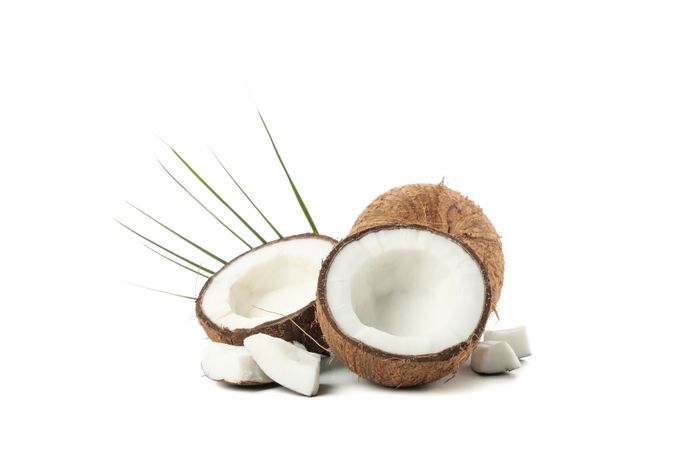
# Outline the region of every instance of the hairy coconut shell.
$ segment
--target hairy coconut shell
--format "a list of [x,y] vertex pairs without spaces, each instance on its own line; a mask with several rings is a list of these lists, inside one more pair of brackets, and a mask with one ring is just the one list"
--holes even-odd
[[[483,333],[490,311],[492,294],[485,267],[472,249],[458,239],[426,226],[416,225],[380,225],[351,234],[336,245],[322,265],[317,290],[317,317],[325,340],[334,354],[351,370],[361,377],[382,385],[392,387],[407,387],[432,382],[455,373],[463,362],[469,357]],[[396,228],[419,229],[439,234],[454,241],[468,253],[480,267],[485,284],[485,301],[482,314],[474,331],[465,341],[434,354],[418,355],[399,355],[382,351],[372,347],[346,334],[339,328],[327,303],[326,288],[327,277],[334,259],[345,246],[369,233]]]
[[[202,309],[203,296],[208,289],[214,277],[221,272],[227,269],[227,264],[210,278],[202,288],[196,302],[196,317],[211,341],[242,346],[245,338],[251,335],[261,333],[280,338],[290,342],[297,341],[303,344],[310,352],[325,353],[326,344],[316,317],[316,309],[314,299],[307,299],[308,302],[306,306],[288,315],[264,323],[252,328],[231,329],[217,325],[206,316]],[[307,233],[283,238],[269,242],[246,252],[233,259],[230,264],[242,257],[263,247],[273,245],[279,242],[310,237],[325,240],[335,244],[336,240],[326,236],[311,233]]]
[[479,206],[462,194],[452,190],[441,184],[412,184],[391,189],[378,197],[359,215],[350,232],[355,233],[375,226],[391,224],[415,224],[427,226],[452,236],[471,250],[483,264],[487,272],[492,292],[492,301],[491,310],[494,311],[502,289],[504,272],[504,260],[500,238],[493,225]]

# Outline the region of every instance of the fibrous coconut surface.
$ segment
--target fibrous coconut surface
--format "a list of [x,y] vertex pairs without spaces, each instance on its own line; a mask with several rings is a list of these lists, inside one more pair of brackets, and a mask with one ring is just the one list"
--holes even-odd
[[501,240],[493,225],[478,205],[460,193],[441,184],[411,184],[392,189],[379,196],[364,209],[355,222],[350,233],[354,233],[375,226],[397,224],[417,224],[427,226],[452,236],[468,247],[482,263],[486,270],[492,291],[492,310],[495,310],[503,286],[504,262]]

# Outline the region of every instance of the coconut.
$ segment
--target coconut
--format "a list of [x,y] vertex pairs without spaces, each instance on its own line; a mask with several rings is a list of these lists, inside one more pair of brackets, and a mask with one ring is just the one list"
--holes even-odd
[[491,308],[491,289],[484,265],[471,248],[459,239],[423,225],[383,225],[360,231],[347,237],[334,248],[323,263],[317,289],[317,316],[325,338],[332,352],[359,376],[386,386],[397,387],[410,386],[434,381],[454,373],[469,355],[482,335]]
[[460,193],[452,190],[441,184],[413,184],[395,188],[377,197],[359,216],[351,229],[351,234],[374,226],[392,224],[414,224],[425,225],[452,236],[471,250],[482,263],[487,272],[492,294],[492,302],[491,309],[494,311],[502,289],[504,268],[504,260],[500,238],[491,222],[485,215],[479,206]]
[[521,364],[515,352],[507,342],[503,341],[483,341],[477,345],[471,356],[471,367],[473,371],[480,374],[489,375],[507,372],[520,368]]
[[266,243],[238,256],[211,277],[203,287],[196,302],[196,316],[210,339],[215,342],[241,346],[245,338],[253,334],[262,333],[289,341],[297,341],[313,352],[324,352],[326,346],[316,319],[315,304],[316,281],[321,267],[321,263],[336,243],[334,239],[316,234],[301,234]]
[[205,376],[215,381],[221,381],[225,383],[246,386],[272,383],[272,379],[265,374],[254,360],[249,352],[245,347],[213,342],[208,342],[203,352],[202,357],[201,366]]
[[296,343],[291,343],[278,338],[262,334],[256,334],[245,339],[244,343],[245,347],[250,353],[257,364],[267,376],[284,387],[306,396],[314,396],[318,393],[321,356],[316,353],[309,352]]
[[519,359],[527,357],[532,354],[526,328],[525,326],[515,328],[498,330],[489,330],[485,332],[484,341],[504,341],[511,347]]

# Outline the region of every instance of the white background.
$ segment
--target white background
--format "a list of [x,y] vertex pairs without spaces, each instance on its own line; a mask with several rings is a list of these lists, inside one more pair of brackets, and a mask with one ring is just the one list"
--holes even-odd
[[[0,9],[0,103],[2,298],[0,305],[0,448],[559,448],[620,445],[672,449],[673,303],[673,152],[675,148],[675,8],[670,1],[583,1],[363,2],[2,2]],[[233,226],[233,218],[194,182],[153,133],[169,141],[238,208],[265,230],[210,156],[207,144],[212,146],[284,234],[309,231],[257,120],[254,96],[322,233],[342,238],[359,212],[380,192],[408,182],[445,182],[480,203],[502,236],[507,265],[498,326],[527,324],[535,353],[519,371],[503,377],[478,377],[465,368],[449,383],[398,391],[375,386],[338,367],[326,373],[320,396],[308,399],[278,388],[238,389],[219,386],[202,377],[199,362],[205,336],[193,316],[193,302],[138,289],[127,281],[194,295],[198,286],[194,276],[152,254],[112,220],[114,216],[213,267],[218,267],[125,205],[128,199],[228,259],[245,249],[169,180],[154,159],[159,158]]]

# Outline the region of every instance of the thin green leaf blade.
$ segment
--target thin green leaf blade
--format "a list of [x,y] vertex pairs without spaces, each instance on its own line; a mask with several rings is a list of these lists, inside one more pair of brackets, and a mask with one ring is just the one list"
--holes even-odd
[[162,290],[137,284],[129,282],[127,282],[127,283],[136,287],[148,290],[165,294],[178,297],[194,300],[196,300],[196,297],[180,294],[175,293]]
[[276,233],[279,238],[284,238],[281,234],[277,229],[263,213],[239,184],[230,172],[225,166],[220,159],[213,150],[209,147],[210,151],[231,180],[250,203],[265,221],[272,229]]
[[126,202],[132,207],[164,228],[183,240],[199,250],[223,264],[227,264],[227,261],[217,256],[211,252],[187,238],[183,236],[179,233],[164,224],[139,208],[129,202]]
[[174,154],[186,167],[215,197],[235,215],[239,221],[251,231],[262,243],[266,243],[267,241],[239,214],[201,177],[179,153],[171,146],[167,143],[163,141],[170,149]]
[[297,200],[306,218],[314,233],[318,234],[318,231],[305,203],[304,202],[293,181],[285,165],[273,139],[266,123],[260,111],[258,109],[258,114],[273,147],[279,162],[287,178]]
[[214,274],[215,272],[200,265],[174,252],[150,239],[138,232],[116,219],[114,219],[116,222],[131,232],[148,242],[163,250],[176,257],[194,266],[205,272],[210,274]]
[[232,229],[227,225],[214,213],[192,194],[183,184],[179,182],[171,172],[159,161],[158,162],[160,165],[169,176],[196,202],[231,233],[250,249],[254,248],[240,236]]
[[179,266],[187,270],[205,278],[209,277],[203,273],[193,269],[172,259],[161,253],[149,246],[145,244],[143,244],[146,248],[154,253],[178,266]]

